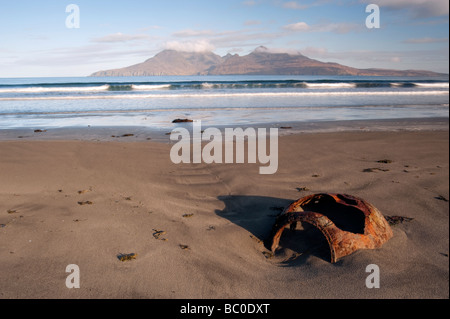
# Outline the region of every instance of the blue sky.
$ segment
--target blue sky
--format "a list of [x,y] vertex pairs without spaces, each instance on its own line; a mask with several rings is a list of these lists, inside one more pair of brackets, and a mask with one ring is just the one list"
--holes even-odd
[[[24,0],[8,1],[0,0],[0,77],[86,76],[96,71],[127,66],[142,62],[165,49],[176,49],[190,51],[210,50],[222,56],[228,53],[245,55],[261,45],[275,51],[290,52],[300,52],[311,58],[362,68],[422,69],[448,73],[449,39],[449,5],[447,0],[317,0],[313,1],[267,0],[226,0],[157,1],[131,0],[126,1],[102,0]],[[379,4],[381,28],[369,30],[364,23],[368,15],[365,11],[367,4]],[[76,4],[80,10],[80,28],[66,28],[66,6],[70,4]]]

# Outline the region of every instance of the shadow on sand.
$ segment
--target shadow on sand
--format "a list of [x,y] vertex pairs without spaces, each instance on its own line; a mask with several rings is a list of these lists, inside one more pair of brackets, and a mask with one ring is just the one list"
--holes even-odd
[[[218,199],[224,202],[225,206],[224,210],[216,210],[215,213],[219,216],[225,218],[248,231],[255,237],[265,243],[271,234],[271,230],[278,216],[285,208],[291,204],[294,200],[260,196],[246,196],[228,195],[226,196],[219,196]],[[285,229],[280,241],[280,248],[275,252],[274,260],[283,266],[294,266],[303,264],[307,262],[308,257],[313,256],[317,257],[328,262],[330,261],[330,254],[328,244],[323,234],[316,228],[306,223],[298,223],[296,230]],[[267,245],[265,244],[266,249],[268,249]]]

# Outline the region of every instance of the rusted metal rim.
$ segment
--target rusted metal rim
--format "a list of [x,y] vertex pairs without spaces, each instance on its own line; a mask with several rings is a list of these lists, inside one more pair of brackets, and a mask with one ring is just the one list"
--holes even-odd
[[360,198],[351,195],[343,194],[329,194],[323,193],[308,196],[300,199],[294,202],[288,207],[284,211],[277,219],[270,236],[266,242],[266,247],[273,252],[278,248],[281,236],[285,228],[289,226],[294,230],[298,222],[305,222],[310,224],[320,230],[327,240],[330,249],[331,259],[331,263],[335,263],[341,258],[350,254],[359,249],[378,249],[394,235],[388,223],[384,217],[374,206]]

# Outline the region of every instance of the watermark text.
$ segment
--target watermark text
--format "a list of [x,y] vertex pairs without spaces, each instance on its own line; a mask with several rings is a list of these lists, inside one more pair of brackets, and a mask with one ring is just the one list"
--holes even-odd
[[[259,174],[275,174],[278,169],[278,128],[270,128],[268,133],[266,128],[249,128],[245,129],[239,128],[225,128],[224,135],[219,128],[208,128],[202,131],[201,125],[201,121],[195,121],[193,125],[192,135],[186,128],[176,128],[171,133],[170,140],[178,142],[171,148],[170,157],[173,163],[177,164],[184,163],[204,163],[208,164],[217,163],[245,163],[247,157],[247,163],[256,164],[258,160],[259,163],[267,166],[261,166],[259,170]],[[202,147],[202,141],[208,143]],[[247,154],[245,151],[245,146],[247,146]],[[269,142],[266,141],[269,136]]]
[[65,24],[67,28],[72,29],[76,29],[80,28],[80,9],[78,5],[74,4],[70,4],[66,6],[66,13],[70,13],[67,17],[65,21]]

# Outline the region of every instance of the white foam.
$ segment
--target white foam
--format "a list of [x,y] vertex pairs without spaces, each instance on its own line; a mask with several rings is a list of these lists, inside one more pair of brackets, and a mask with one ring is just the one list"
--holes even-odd
[[109,85],[101,85],[103,86],[89,87],[38,87],[18,88],[4,89],[0,89],[0,93],[36,93],[59,92],[89,92],[104,91],[109,89]]
[[306,85],[310,88],[316,89],[319,88],[335,88],[333,89],[340,88],[355,88],[357,84],[353,83],[306,83]]
[[202,83],[202,87],[206,89],[210,89],[214,87],[214,84],[209,83],[205,82],[206,83]]
[[449,88],[449,83],[413,83],[414,85],[418,87],[431,88]]
[[161,98],[165,99],[190,98],[215,98],[250,97],[283,97],[287,96],[296,97],[327,96],[408,96],[415,95],[419,96],[438,95],[448,95],[448,91],[438,90],[432,90],[428,91],[377,91],[373,92],[369,91],[349,91],[339,92],[335,91],[329,92],[263,92],[241,93],[197,93],[175,94],[132,94],[110,95],[74,96],[62,96],[40,97],[9,97],[0,98],[0,101],[38,100],[81,100],[104,99],[156,99]]
[[169,84],[163,84],[159,85],[132,85],[132,89],[138,91],[156,90],[161,89],[166,89],[171,87],[171,85]]

